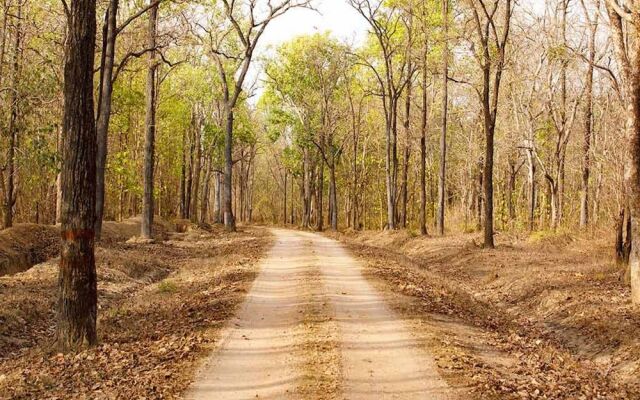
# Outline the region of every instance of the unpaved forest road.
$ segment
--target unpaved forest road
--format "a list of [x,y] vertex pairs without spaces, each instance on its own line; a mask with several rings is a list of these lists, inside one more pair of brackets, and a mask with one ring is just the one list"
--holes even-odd
[[383,298],[362,276],[359,264],[335,241],[316,234],[278,229],[272,229],[277,242],[261,265],[261,270],[245,302],[223,335],[221,344],[201,370],[187,397],[191,399],[350,399],[454,399],[446,384],[438,375],[433,359],[420,348],[400,317],[387,306]]

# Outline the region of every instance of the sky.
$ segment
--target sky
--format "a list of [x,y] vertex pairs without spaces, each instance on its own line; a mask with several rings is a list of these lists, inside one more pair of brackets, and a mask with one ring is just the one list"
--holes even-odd
[[[258,58],[268,53],[272,49],[300,35],[319,33],[330,31],[334,37],[356,46],[362,44],[366,38],[368,27],[366,20],[351,7],[346,0],[316,0],[312,3],[316,10],[304,9],[293,9],[270,23],[261,39],[257,49]],[[544,8],[545,0],[522,0],[519,4],[528,6],[541,13]],[[256,77],[260,75],[261,66],[256,63],[252,66],[251,76],[247,77],[249,81],[255,81]],[[260,78],[258,78],[257,86],[253,97],[249,101],[256,102],[262,93]]]
[[365,38],[368,25],[364,19],[344,0],[321,0],[314,2],[314,7],[318,10],[302,9],[293,9],[272,22],[267,28],[261,40],[259,51],[264,51],[270,46],[274,47],[288,41],[297,36],[319,32],[331,31],[338,38],[359,45]]

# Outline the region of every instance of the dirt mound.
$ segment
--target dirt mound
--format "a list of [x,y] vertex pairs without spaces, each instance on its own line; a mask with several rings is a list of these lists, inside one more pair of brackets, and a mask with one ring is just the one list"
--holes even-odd
[[[140,235],[141,227],[141,216],[137,216],[119,222],[113,221],[104,221],[102,231],[101,242],[106,243],[123,242],[128,240],[133,237]],[[166,240],[168,237],[168,233],[176,230],[174,225],[156,216],[154,217],[153,230],[153,238],[159,240]]]
[[[33,266],[44,262],[59,255],[59,244],[60,230],[59,226],[30,224],[20,224],[11,228],[0,231],[0,276],[9,275],[28,270]],[[140,233],[141,217],[134,217],[121,222],[109,221],[104,221],[102,238],[99,244],[109,246],[126,241]],[[169,233],[175,231],[175,225],[156,217],[153,225],[154,239],[162,241],[169,238]]]
[[186,240],[139,244],[116,243],[108,246],[98,245],[96,252],[99,297],[98,312],[99,346],[68,355],[54,354],[51,347],[55,330],[55,306],[57,291],[57,267],[55,261],[49,261],[17,275],[0,277],[0,399],[109,399],[130,398],[165,399],[180,398],[180,394],[188,385],[198,361],[204,357],[217,339],[218,331],[231,316],[255,276],[256,261],[272,243],[271,237],[263,231],[209,236],[196,242]]
[[34,265],[43,262],[57,254],[59,250],[59,230],[56,226],[47,225],[25,224],[20,224],[10,228],[0,231],[0,276],[20,272],[28,269]]

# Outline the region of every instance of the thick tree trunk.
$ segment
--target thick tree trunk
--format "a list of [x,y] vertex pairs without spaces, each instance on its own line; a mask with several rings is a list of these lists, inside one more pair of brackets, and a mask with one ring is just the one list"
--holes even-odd
[[[629,269],[631,289],[631,299],[634,304],[640,304],[640,40],[636,37],[635,43],[632,79],[631,83],[630,110],[629,116],[631,120],[628,140],[625,175],[625,180],[628,196],[630,227],[627,238],[630,242],[631,246],[629,254]],[[640,26],[640,12],[636,9],[633,14],[636,35]]]
[[105,201],[105,179],[106,163],[108,148],[108,134],[111,110],[113,87],[113,73],[115,54],[115,48],[117,33],[117,20],[118,0],[110,0],[106,18],[103,39],[103,55],[101,78],[98,113],[96,125],[97,133],[97,155],[96,198],[96,222],[95,220],[96,239],[99,240],[101,236],[101,232]]
[[94,253],[94,235],[96,175],[96,133],[93,98],[93,75],[96,27],[95,13],[96,5],[95,0],[75,0],[70,3],[70,16],[65,50],[63,136],[64,159],[62,167],[62,205],[61,250],[58,289],[56,344],[59,350],[67,351],[86,345],[95,345],[97,341],[96,327],[97,311],[97,282]]
[[483,246],[486,248],[494,248],[494,228],[493,179],[494,155],[494,132],[495,126],[493,117],[490,110],[489,97],[489,70],[485,69],[484,73],[485,79],[485,90],[483,106],[484,114],[485,146],[485,154],[483,172],[484,181],[483,184],[484,194],[483,198],[484,204],[484,239]]
[[[141,237],[148,239],[152,238],[152,232],[154,212],[154,181],[155,147],[156,119],[156,75],[157,69],[156,52],[151,50],[149,58],[146,87],[146,113],[145,128],[146,130],[144,152],[144,185],[143,206],[141,226]],[[148,44],[148,48],[155,49],[156,45],[158,8],[157,5],[149,9]]]

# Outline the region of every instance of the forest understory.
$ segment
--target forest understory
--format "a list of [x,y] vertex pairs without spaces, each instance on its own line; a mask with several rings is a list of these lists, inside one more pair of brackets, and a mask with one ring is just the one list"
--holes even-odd
[[345,244],[365,265],[368,276],[387,292],[389,302],[404,315],[415,320],[416,332],[436,358],[440,373],[452,387],[468,387],[474,398],[628,399],[639,397],[640,345],[636,332],[640,322],[640,310],[629,302],[629,287],[622,281],[620,269],[612,261],[610,241],[579,235],[534,236],[530,239],[520,239],[506,235],[497,235],[497,249],[487,250],[476,244],[482,240],[479,234],[459,234],[436,238],[416,237],[405,231],[331,234]]
[[144,399],[175,398],[187,388],[199,360],[206,355],[219,330],[234,311],[255,276],[255,262],[270,244],[270,238],[264,230],[249,229],[230,234],[214,229],[210,231],[194,228],[180,234],[167,223],[155,223],[156,243],[126,240],[139,231],[139,220],[122,223],[106,223],[104,240],[96,247],[99,298],[98,323],[100,331],[99,346],[74,353],[60,354],[53,350],[58,259],[52,259],[25,272],[0,278],[0,399]]

